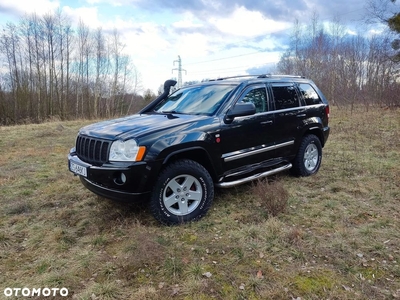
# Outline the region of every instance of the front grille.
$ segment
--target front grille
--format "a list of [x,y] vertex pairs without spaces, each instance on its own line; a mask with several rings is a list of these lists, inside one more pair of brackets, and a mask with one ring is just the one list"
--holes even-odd
[[82,161],[95,165],[101,165],[107,162],[109,154],[109,150],[111,143],[110,141],[78,135],[76,143],[76,152],[78,156]]

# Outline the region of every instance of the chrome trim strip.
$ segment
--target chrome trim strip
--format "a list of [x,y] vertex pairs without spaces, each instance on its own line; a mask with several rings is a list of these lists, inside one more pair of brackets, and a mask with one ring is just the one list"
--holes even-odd
[[[288,146],[294,144],[294,140],[286,142],[280,144],[267,147],[259,148],[261,149],[252,150],[245,152],[237,154],[234,154],[230,156],[226,157],[224,157],[224,161],[227,162],[228,162],[245,157],[266,152]],[[237,152],[236,150],[234,153]],[[223,155],[224,156],[227,154]]]
[[[278,113],[283,113],[298,110],[304,109],[310,107],[308,106],[299,106],[297,107],[284,109],[276,110],[268,110],[270,111],[256,113],[255,115],[250,115],[253,116],[257,116],[268,115]],[[239,116],[241,117],[236,117],[235,120],[238,119],[244,119],[250,117],[248,116]]]
[[224,158],[224,161],[227,162],[245,157],[261,153],[270,151],[275,149],[275,146],[268,146],[270,147],[265,147],[255,150],[250,150],[250,151],[238,154],[237,154],[227,157]]
[[308,106],[297,106],[297,107],[282,109],[272,111],[270,112],[277,113],[282,113],[298,110],[303,110]]
[[260,173],[244,178],[234,181],[217,183],[214,185],[220,188],[229,188],[238,185],[242,184],[261,178],[275,174],[286,170],[291,168],[292,164],[290,163],[286,165],[278,168],[261,173]]
[[286,142],[276,145],[275,144],[275,149],[276,149],[288,146],[294,144],[294,140]]

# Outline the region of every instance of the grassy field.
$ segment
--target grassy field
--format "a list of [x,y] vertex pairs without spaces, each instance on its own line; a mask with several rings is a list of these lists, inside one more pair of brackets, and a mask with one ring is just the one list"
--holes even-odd
[[[331,108],[331,135],[325,148],[322,166],[318,174],[307,178],[295,178],[286,173],[273,178],[260,189],[251,184],[228,190],[217,190],[215,201],[206,217],[195,223],[172,227],[161,226],[152,217],[146,208],[123,205],[99,198],[85,189],[67,169],[67,153],[74,143],[78,128],[90,122],[86,121],[60,122],[0,128],[0,299],[6,298],[3,291],[7,288],[69,288],[69,299],[331,299],[400,299],[400,110],[371,109],[367,112],[362,107],[352,112]],[[267,201],[288,201],[279,209],[281,213],[273,217]],[[283,198],[264,197],[260,190],[273,192]]]

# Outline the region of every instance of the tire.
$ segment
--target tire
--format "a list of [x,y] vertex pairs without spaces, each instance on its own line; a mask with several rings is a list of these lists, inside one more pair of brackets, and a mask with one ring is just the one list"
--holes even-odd
[[292,163],[292,173],[297,176],[309,176],[316,173],[319,169],[321,164],[322,156],[322,148],[321,143],[318,137],[312,134],[303,137],[296,156]]
[[164,225],[173,225],[185,223],[197,220],[204,216],[210,207],[214,197],[214,186],[213,181],[209,173],[203,166],[196,162],[188,159],[182,159],[169,164],[166,168],[162,170],[152,191],[150,199],[150,210],[155,218]]

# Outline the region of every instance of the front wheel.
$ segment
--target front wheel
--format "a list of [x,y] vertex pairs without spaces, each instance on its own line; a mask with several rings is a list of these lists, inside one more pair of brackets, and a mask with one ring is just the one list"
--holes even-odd
[[309,176],[315,173],[319,170],[321,164],[322,156],[322,148],[321,143],[317,136],[311,134],[308,135],[304,136],[299,148],[296,156],[293,162],[292,173],[298,176]]
[[209,173],[203,166],[196,162],[188,159],[183,159],[170,164],[161,172],[153,189],[150,200],[150,209],[154,217],[163,224],[170,225],[174,225],[197,220],[204,216],[210,207],[214,197],[214,188],[213,181]]

